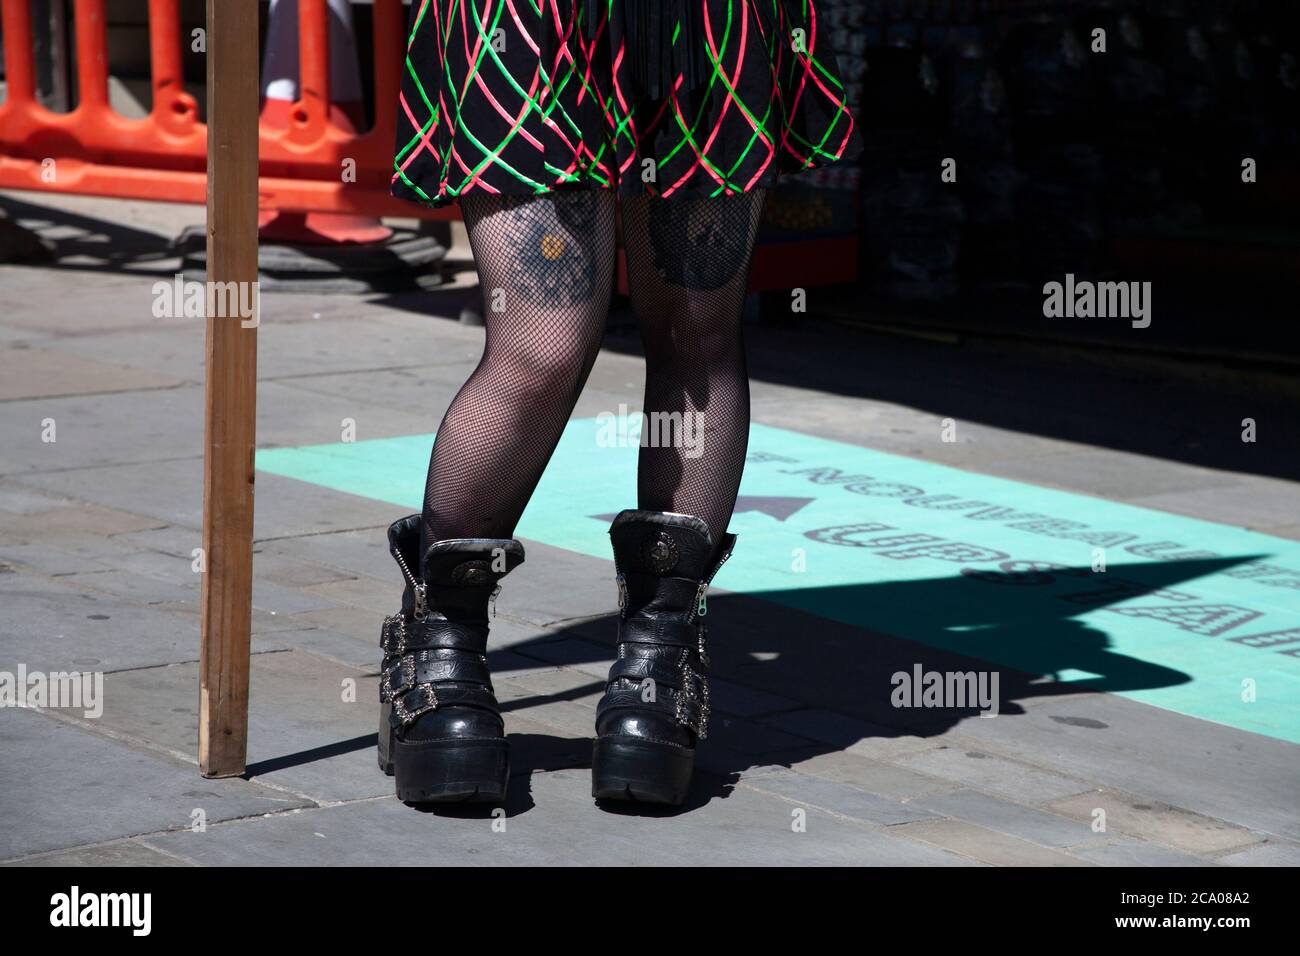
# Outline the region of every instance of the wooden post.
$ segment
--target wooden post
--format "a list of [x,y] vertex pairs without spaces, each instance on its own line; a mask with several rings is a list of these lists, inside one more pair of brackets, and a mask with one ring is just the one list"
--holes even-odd
[[259,22],[257,0],[206,0],[208,166],[207,171],[207,266],[209,313],[206,322],[206,376],[203,544],[207,570],[202,577],[199,750],[200,770],[207,778],[242,774],[246,765],[251,611],[256,381],[256,314],[248,321],[228,308],[211,308],[232,301],[230,295],[214,295],[211,289],[238,289],[233,299],[256,307],[258,196]]

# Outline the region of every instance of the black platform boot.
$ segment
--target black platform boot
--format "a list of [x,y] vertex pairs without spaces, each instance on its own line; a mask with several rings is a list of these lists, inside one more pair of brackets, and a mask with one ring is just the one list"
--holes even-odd
[[406,802],[500,801],[506,793],[509,771],[507,743],[487,664],[488,604],[497,591],[499,580],[525,559],[523,546],[514,539],[452,539],[433,542],[420,560],[421,515],[413,515],[394,523],[388,530],[390,549],[407,581],[400,612],[385,619],[380,641],[384,652],[380,688],[379,765],[386,774],[395,775],[397,797]]
[[696,742],[706,736],[710,709],[707,679],[706,595],[709,582],[734,548],[735,535],[726,534],[716,555],[707,525],[696,516],[626,509],[616,517],[610,529],[620,594],[619,644],[604,697],[598,706],[592,766],[594,798],[680,804],[685,800],[693,768]]

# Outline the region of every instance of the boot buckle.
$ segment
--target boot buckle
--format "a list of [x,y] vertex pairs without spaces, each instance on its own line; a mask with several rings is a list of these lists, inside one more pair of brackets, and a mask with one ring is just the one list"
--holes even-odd
[[676,706],[674,716],[678,723],[689,728],[700,741],[707,737],[708,723],[711,711],[709,686],[706,678],[695,671],[690,665],[687,660],[683,660],[681,667],[681,686],[676,696]]
[[698,634],[697,655],[702,668],[707,670],[711,664],[708,652],[707,643],[707,625],[701,622],[698,626]]
[[[438,702],[434,686],[428,683],[417,685],[410,691],[392,699],[393,712],[398,718],[403,727],[408,726],[424,713],[438,709]],[[423,697],[423,701],[412,701],[409,706],[406,697],[420,693]]]
[[407,638],[406,617],[399,613],[385,618],[384,626],[381,632],[381,640],[380,645],[386,657],[403,655],[407,648]]

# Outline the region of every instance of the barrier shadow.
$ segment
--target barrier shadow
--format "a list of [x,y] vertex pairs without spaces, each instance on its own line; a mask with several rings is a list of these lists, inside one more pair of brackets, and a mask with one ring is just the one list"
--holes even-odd
[[[50,258],[11,263],[62,271],[101,272],[145,277],[172,276],[176,273],[181,253],[173,244],[173,238],[115,221],[21,200],[11,194],[0,196],[0,207],[15,224],[20,220],[41,224],[32,231],[38,234],[54,231],[57,235],[44,237],[55,247]],[[194,223],[201,226],[206,215],[201,207],[195,207]]]

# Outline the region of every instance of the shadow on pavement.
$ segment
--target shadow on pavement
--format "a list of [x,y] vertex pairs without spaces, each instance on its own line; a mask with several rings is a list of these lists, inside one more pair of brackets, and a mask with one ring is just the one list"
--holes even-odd
[[[872,739],[938,736],[979,713],[983,706],[898,708],[891,703],[896,672],[997,672],[997,716],[1022,715],[1025,701],[1069,695],[1145,690],[1188,683],[1193,674],[1116,652],[1106,632],[1077,619],[1076,615],[1147,595],[1254,560],[1250,557],[1146,563],[1113,568],[1129,586],[1116,592],[1105,587],[1056,602],[1056,614],[1044,614],[1042,602],[1030,606],[1017,586],[972,591],[965,576],[738,595],[724,592],[710,599],[713,715],[688,802],[682,808],[602,804],[610,812],[664,816],[698,809],[714,799],[727,799],[743,772],[758,767],[786,767]],[[618,626],[614,614],[552,630],[544,636],[488,653],[494,676],[508,677],[522,655],[536,665],[580,667],[594,664],[601,672],[613,658]],[[505,810],[512,817],[533,808],[531,777],[536,772],[590,768],[591,739],[531,734],[510,734],[512,774]],[[376,737],[370,734],[249,765],[246,779],[376,746]],[[522,713],[551,702],[589,698],[603,691],[605,681],[593,674],[590,680],[561,692],[505,701],[502,711]],[[822,614],[843,616],[848,608],[879,608],[883,627],[910,634],[907,638],[845,623]],[[487,805],[424,806],[424,811],[460,817],[486,817],[495,809]],[[1068,569],[1082,578],[1096,577],[1087,568]],[[1076,680],[1079,671],[1095,677]]]
[[[1022,701],[1055,696],[1140,690],[1180,685],[1193,679],[1189,673],[1115,652],[1105,632],[1076,619],[1075,615],[1151,593],[1250,561],[1251,557],[1128,565],[1122,568],[1124,578],[1140,587],[1082,604],[1060,601],[1056,616],[1043,615],[1040,603],[1029,612],[1014,586],[994,591],[994,599],[974,607],[962,576],[751,595],[721,594],[709,600],[714,711],[690,800],[682,810],[610,806],[619,812],[676,813],[698,808],[713,799],[727,797],[743,771],[762,766],[783,766],[846,749],[864,739],[940,735],[979,712],[979,707],[898,709],[891,704],[892,675],[901,671],[997,671],[999,716],[1023,715]],[[495,674],[508,677],[513,654],[556,665],[604,664],[613,660],[617,626],[612,616],[583,622],[489,656]],[[910,608],[926,610],[910,640],[820,617],[815,610],[851,606],[878,607],[895,621]],[[516,772],[590,766],[590,743],[531,752],[536,737],[512,737]],[[746,713],[790,714],[814,708],[818,740],[804,740]],[[558,699],[580,699],[603,689],[603,680],[597,679],[563,693],[512,700],[505,709],[518,712]],[[1074,671],[1097,675],[1093,680],[1056,682],[1048,678]],[[753,691],[780,699],[755,699]],[[989,663],[1015,660],[1015,667]]]

